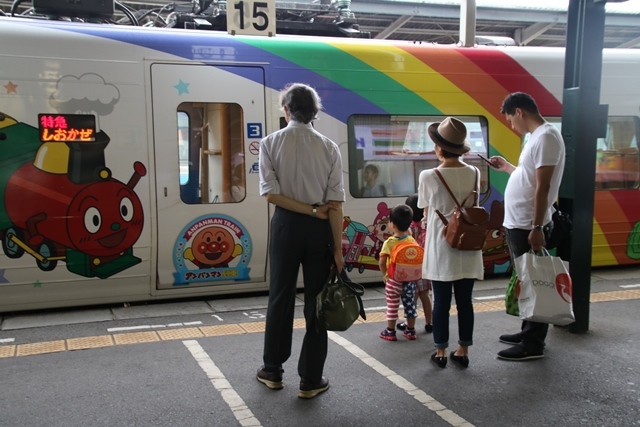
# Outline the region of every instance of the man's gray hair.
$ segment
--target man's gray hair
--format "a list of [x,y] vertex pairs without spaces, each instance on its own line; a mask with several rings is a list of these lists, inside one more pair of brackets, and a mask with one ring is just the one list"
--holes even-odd
[[306,124],[317,118],[317,114],[322,108],[321,100],[314,88],[302,83],[291,83],[284,88],[280,93],[280,107],[286,106],[292,119],[298,122]]

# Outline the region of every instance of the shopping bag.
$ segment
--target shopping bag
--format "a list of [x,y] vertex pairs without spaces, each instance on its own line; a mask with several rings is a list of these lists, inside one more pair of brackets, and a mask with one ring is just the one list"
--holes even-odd
[[531,251],[515,259],[516,274],[520,281],[520,291],[518,299],[519,314],[522,319],[543,323],[548,323],[563,326],[575,322],[572,306],[572,284],[569,272],[569,264],[558,257],[551,256],[544,247],[541,254],[536,254]]
[[329,331],[345,331],[352,325],[359,316],[366,320],[366,316],[364,310],[361,297],[364,293],[364,286],[351,281],[344,270],[338,275],[334,266],[331,270],[323,289],[317,297],[316,304],[316,314],[318,321],[318,325]]
[[515,269],[513,269],[511,278],[510,279],[505,296],[505,301],[506,313],[515,316],[519,316],[518,298],[520,291],[520,282],[518,279]]

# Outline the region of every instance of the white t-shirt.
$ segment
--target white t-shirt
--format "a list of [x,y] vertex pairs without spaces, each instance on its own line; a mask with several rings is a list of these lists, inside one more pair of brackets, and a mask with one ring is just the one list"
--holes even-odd
[[536,169],[543,166],[555,166],[548,197],[548,208],[541,225],[549,224],[554,211],[553,204],[557,198],[565,163],[565,146],[560,132],[552,125],[546,122],[534,131],[522,151],[516,168],[509,177],[504,196],[504,227],[510,229],[523,229],[528,230],[532,229],[534,213],[534,203],[536,184]]
[[[418,208],[428,208],[425,245],[425,256],[423,262],[422,277],[426,279],[441,281],[453,281],[463,279],[484,279],[482,251],[462,251],[452,248],[443,237],[444,224],[435,211],[437,209],[448,219],[455,209],[455,203],[433,169],[421,171],[419,179],[418,202]],[[461,203],[473,188],[478,188],[480,176],[473,186],[477,170],[473,167],[468,165],[460,168],[438,168],[457,200]],[[469,198],[465,205],[471,206],[474,198]]]

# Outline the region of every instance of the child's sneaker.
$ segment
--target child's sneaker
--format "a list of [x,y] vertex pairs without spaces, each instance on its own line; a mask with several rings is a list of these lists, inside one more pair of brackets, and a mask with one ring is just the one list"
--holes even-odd
[[417,337],[415,328],[409,328],[407,327],[403,333],[403,335],[406,339],[411,340],[415,340]]
[[380,338],[390,341],[397,341],[396,335],[396,331],[385,328],[380,334]]

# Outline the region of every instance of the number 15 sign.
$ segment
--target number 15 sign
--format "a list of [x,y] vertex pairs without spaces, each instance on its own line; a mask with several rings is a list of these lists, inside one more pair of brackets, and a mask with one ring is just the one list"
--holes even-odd
[[276,32],[276,4],[275,0],[231,0],[227,2],[227,31],[231,34],[275,36]]

